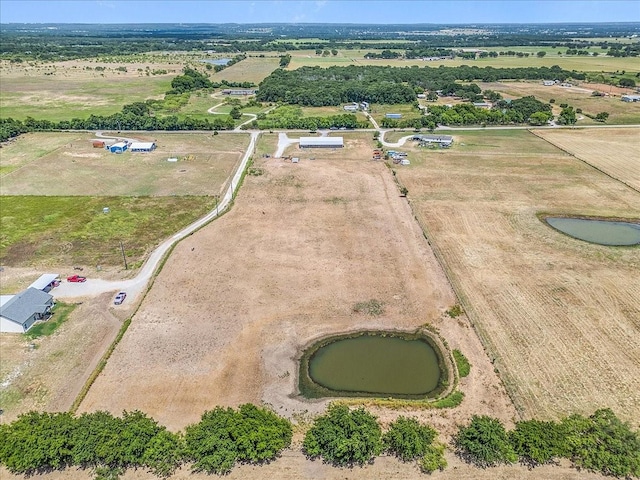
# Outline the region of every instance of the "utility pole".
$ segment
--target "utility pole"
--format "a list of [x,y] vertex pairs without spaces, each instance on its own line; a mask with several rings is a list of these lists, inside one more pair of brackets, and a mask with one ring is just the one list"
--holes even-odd
[[125,270],[128,270],[128,267],[125,253],[122,241],[120,239],[120,245],[122,254],[125,267]]

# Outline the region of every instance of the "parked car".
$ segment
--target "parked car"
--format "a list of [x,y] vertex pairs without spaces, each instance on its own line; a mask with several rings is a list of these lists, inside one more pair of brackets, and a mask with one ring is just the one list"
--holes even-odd
[[119,305],[123,303],[127,295],[126,292],[122,291],[116,295],[114,299],[114,303],[115,305]]
[[67,281],[70,282],[84,282],[86,281],[86,277],[78,275],[74,275],[67,277]]

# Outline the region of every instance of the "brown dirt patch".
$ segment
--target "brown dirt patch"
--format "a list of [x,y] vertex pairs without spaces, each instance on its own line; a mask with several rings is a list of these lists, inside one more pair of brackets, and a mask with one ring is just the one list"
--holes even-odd
[[[473,362],[472,375],[461,384],[468,397],[458,410],[426,412],[440,425],[450,426],[478,412],[492,413],[508,422],[516,416],[481,346],[465,318],[445,319],[442,313],[457,301],[414,219],[404,198],[400,198],[391,173],[384,165],[369,161],[371,147],[369,134],[349,134],[346,149],[302,151],[293,146],[285,153],[300,155],[301,163],[295,164],[279,159],[259,159],[254,166],[262,170],[261,176],[248,176],[232,211],[179,244],[158,277],[127,332],[80,408],[84,411],[107,409],[117,414],[137,407],[174,430],[198,420],[203,411],[218,405],[235,405],[246,402],[267,403],[282,415],[323,411],[327,401],[308,402],[295,397],[298,348],[318,337],[348,330],[369,328],[414,329],[427,322],[438,327],[450,346],[460,348]],[[384,302],[386,313],[376,318],[352,312],[354,304],[374,298]],[[384,422],[401,412],[387,412]]]

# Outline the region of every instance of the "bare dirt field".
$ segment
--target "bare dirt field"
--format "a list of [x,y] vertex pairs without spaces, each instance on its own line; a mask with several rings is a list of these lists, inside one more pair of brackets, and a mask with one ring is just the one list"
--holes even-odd
[[[640,346],[637,340],[640,333],[640,259],[638,247],[606,247],[575,240],[550,228],[536,217],[540,212],[611,217],[640,218],[640,194],[622,183],[607,176],[526,131],[460,131],[455,133],[457,142],[451,150],[421,150],[410,146],[412,166],[397,169],[399,178],[408,189],[410,201],[437,255],[443,259],[447,273],[521,415],[526,418],[556,418],[574,412],[590,414],[598,407],[610,407],[621,417],[637,427],[640,416]],[[608,147],[615,153],[620,142],[613,139]]]
[[[534,134],[557,146],[605,173],[630,186],[640,193],[640,133],[638,129],[630,128],[626,129],[552,130],[533,130]],[[616,148],[611,148],[614,143]]]
[[[113,154],[103,148],[94,148],[91,141],[97,137],[90,133],[34,133],[23,135],[2,148],[2,156],[0,162],[3,195],[76,195],[121,196],[215,195],[221,192],[227,179],[240,160],[249,142],[249,134],[202,134],[145,132],[127,134],[144,141],[156,141],[157,149],[148,153],[129,152]],[[168,162],[167,158],[178,158],[178,162]]]
[[[257,160],[230,213],[197,232],[176,247],[133,320],[131,326],[80,407],[81,411],[106,409],[120,415],[122,410],[141,409],[174,430],[198,420],[204,411],[218,405],[235,405],[246,402],[270,404],[281,415],[323,411],[326,400],[304,401],[295,395],[297,383],[297,356],[302,347],[320,336],[357,329],[375,328],[412,330],[427,323],[436,326],[452,348],[460,348],[473,364],[471,374],[460,383],[466,397],[461,406],[453,410],[424,410],[416,413],[429,420],[445,435],[474,413],[493,414],[511,424],[516,414],[466,317],[450,318],[443,313],[457,301],[410,211],[405,198],[401,198],[390,171],[383,164],[370,161],[372,139],[369,134],[347,134],[345,149],[304,151],[292,146],[284,153],[300,157],[300,164],[273,158]],[[374,298],[384,303],[385,313],[377,317],[354,312],[354,304]],[[381,420],[387,422],[403,411],[380,411]],[[275,136],[270,136],[272,154],[276,149]]]

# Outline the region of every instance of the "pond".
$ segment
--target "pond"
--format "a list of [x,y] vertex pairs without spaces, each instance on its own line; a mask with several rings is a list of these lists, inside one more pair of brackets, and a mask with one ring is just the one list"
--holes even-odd
[[406,398],[419,398],[432,397],[440,393],[443,381],[446,376],[443,372],[441,356],[431,339],[423,335],[399,334],[384,332],[366,332],[348,336],[342,336],[325,339],[308,349],[301,362],[301,392],[305,396],[314,398],[328,396],[368,396]]
[[232,60],[227,58],[224,58],[220,59],[204,59],[200,62],[212,64],[213,65],[218,65],[225,66]]
[[549,217],[545,220],[550,226],[572,237],[592,243],[609,246],[628,246],[640,244],[640,223],[635,223],[620,221],[557,217]]

